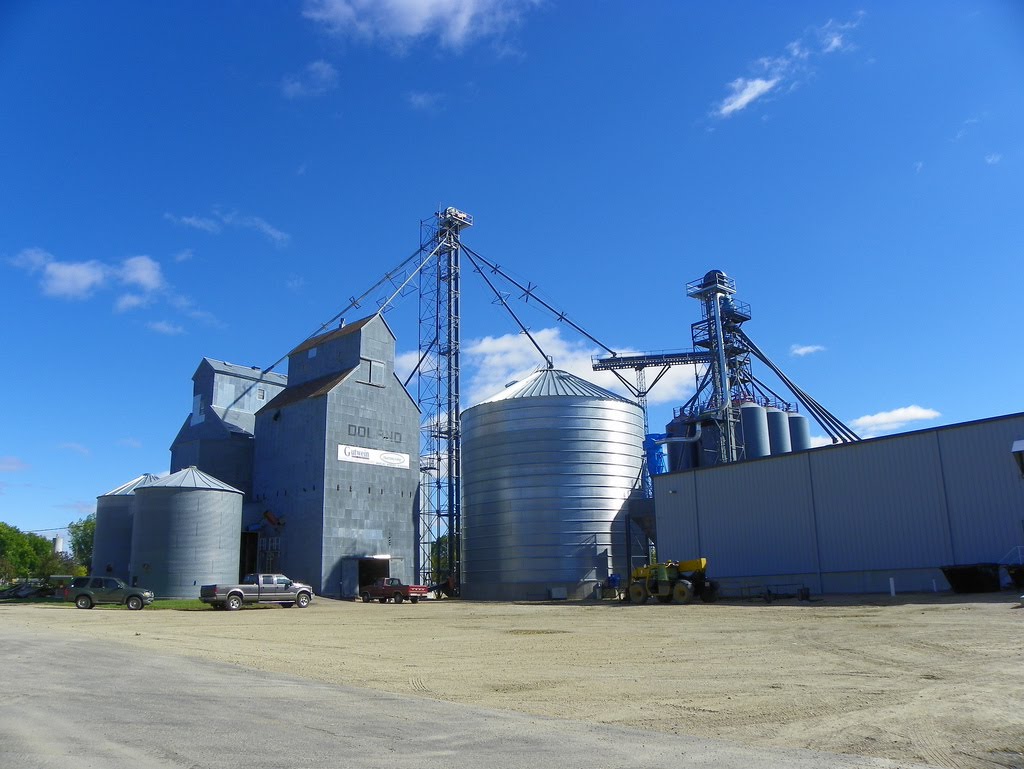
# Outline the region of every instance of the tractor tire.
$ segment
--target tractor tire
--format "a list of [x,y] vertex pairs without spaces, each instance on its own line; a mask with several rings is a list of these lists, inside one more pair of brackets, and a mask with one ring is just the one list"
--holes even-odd
[[710,603],[717,601],[720,591],[720,584],[716,581],[707,581],[700,597],[703,602]]
[[672,595],[673,602],[680,604],[687,604],[693,601],[694,595],[693,584],[687,580],[679,580],[673,588]]
[[646,586],[640,582],[634,582],[630,584],[628,591],[629,599],[630,603],[642,604],[646,603],[649,597],[649,593]]

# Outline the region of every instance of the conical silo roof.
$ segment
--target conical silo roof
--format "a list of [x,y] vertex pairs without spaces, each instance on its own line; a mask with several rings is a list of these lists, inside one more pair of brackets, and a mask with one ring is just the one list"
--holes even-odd
[[513,383],[497,394],[480,403],[491,403],[513,399],[552,396],[593,398],[619,401],[634,404],[631,400],[589,382],[566,371],[554,369],[543,369],[535,372],[521,381]]
[[147,484],[143,488],[180,488],[225,491],[243,494],[243,492],[199,470],[194,466],[190,466],[175,473]]
[[113,496],[124,496],[133,495],[136,489],[139,487],[147,485],[160,479],[155,474],[145,473],[122,485],[100,496],[102,497]]

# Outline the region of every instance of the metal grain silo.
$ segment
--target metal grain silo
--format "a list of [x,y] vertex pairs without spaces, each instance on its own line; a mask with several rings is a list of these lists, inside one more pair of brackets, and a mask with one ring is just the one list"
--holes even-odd
[[793,451],[800,451],[810,449],[811,447],[809,420],[801,414],[791,412],[788,416],[791,441]]
[[763,457],[770,455],[769,428],[766,409],[754,403],[744,403],[740,408],[740,418],[742,430],[745,459],[751,459]]
[[792,448],[788,413],[776,408],[767,408],[767,416],[771,453],[774,455],[790,453]]
[[152,589],[159,598],[197,598],[202,584],[221,582],[238,582],[239,572],[242,501],[242,492],[198,470],[193,466],[143,486],[136,487],[130,572],[132,583]]
[[624,523],[629,497],[639,485],[644,432],[642,411],[638,405],[562,370],[540,370],[495,396],[465,411],[462,416],[463,562],[463,596],[488,600],[545,599],[552,596],[583,597],[591,594],[596,582],[626,569]]
[[129,565],[131,553],[134,495],[136,488],[159,479],[154,474],[143,474],[97,498],[92,564],[91,573],[99,575],[107,575],[127,580],[129,576]]

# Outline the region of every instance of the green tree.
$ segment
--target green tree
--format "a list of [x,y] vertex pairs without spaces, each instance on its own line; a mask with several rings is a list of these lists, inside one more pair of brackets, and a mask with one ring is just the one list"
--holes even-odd
[[18,577],[28,577],[37,565],[39,557],[38,553],[31,538],[37,535],[29,535],[6,523],[0,523],[0,558],[3,562],[3,574],[8,580]]
[[75,561],[85,567],[87,574],[91,572],[96,520],[95,512],[82,519],[68,524],[68,528],[71,551]]

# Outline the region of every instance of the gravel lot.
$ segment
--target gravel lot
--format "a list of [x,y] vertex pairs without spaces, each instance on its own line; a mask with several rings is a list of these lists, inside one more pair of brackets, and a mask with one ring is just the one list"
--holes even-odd
[[611,602],[531,604],[430,601],[396,606],[317,600],[307,609],[245,609],[239,612],[100,609],[81,611],[67,605],[0,605],[0,621],[29,629],[78,635],[313,679],[466,704],[678,734],[727,739],[748,745],[803,748],[952,767],[1024,767],[1024,610],[1014,593],[983,596],[838,597],[809,603],[796,601],[636,606]]

